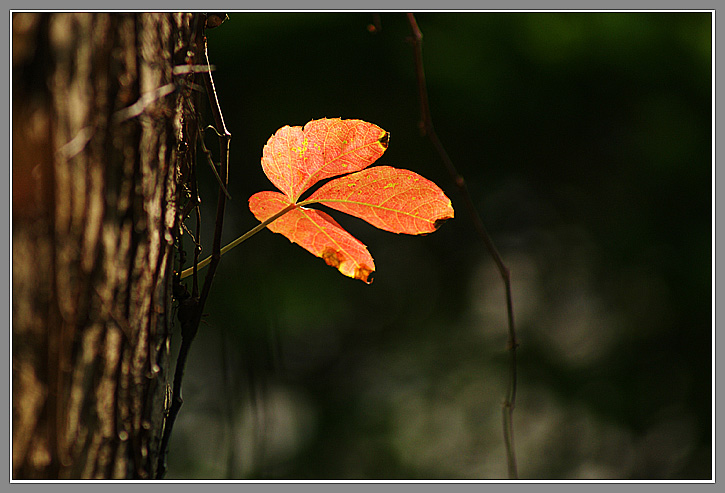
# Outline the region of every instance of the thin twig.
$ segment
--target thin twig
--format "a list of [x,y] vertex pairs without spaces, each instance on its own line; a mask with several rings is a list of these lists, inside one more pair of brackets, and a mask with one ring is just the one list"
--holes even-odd
[[507,457],[509,479],[518,479],[516,456],[514,446],[513,421],[513,413],[515,406],[517,382],[517,372],[516,351],[518,344],[515,331],[512,296],[511,291],[510,273],[484,225],[475,207],[463,177],[459,174],[453,163],[439,139],[435,131],[429,107],[422,53],[422,34],[417,24],[414,14],[408,12],[407,17],[411,29],[415,55],[416,76],[418,85],[421,119],[420,124],[421,132],[429,139],[440,156],[447,170],[458,189],[476,231],[495,263],[505,287],[508,323],[508,338],[507,349],[510,355],[509,366],[509,384],[506,397],[502,407],[503,431]]
[[199,132],[201,136],[200,143],[201,143],[202,151],[205,155],[208,163],[219,185],[227,198],[227,199],[231,200],[231,195],[229,194],[225,185],[222,181],[215,164],[212,158],[211,153],[206,147],[204,140],[204,133],[199,127]]
[[[219,136],[220,156],[221,161],[220,174],[221,182],[218,197],[215,227],[212,249],[212,257],[200,297],[200,304],[202,308],[208,296],[216,269],[221,257],[221,239],[224,213],[226,204],[226,197],[225,192],[228,185],[229,153],[229,146],[231,135],[225,125],[211,71],[203,73],[208,96],[210,98],[212,111]],[[211,65],[209,61],[207,40],[204,36],[204,53],[207,65]]]
[[148,106],[157,100],[162,98],[172,93],[176,90],[176,85],[173,83],[169,83],[141,96],[136,103],[117,111],[113,115],[113,119],[114,123],[119,123],[138,116],[144,112]]
[[[201,213],[200,206],[195,207],[196,231],[196,238],[194,242],[193,273],[194,273],[192,287],[192,296],[195,300],[199,298],[198,275],[196,275],[198,271],[198,261],[201,250]],[[194,183],[195,192],[198,198],[197,184]]]
[[[113,113],[112,117],[114,123],[120,123],[124,121],[140,115],[154,102],[174,92],[176,88],[175,84],[169,83],[141,96],[134,104]],[[87,126],[82,128],[76,133],[75,137],[65,144],[58,150],[58,154],[66,159],[70,159],[82,151],[94,135],[96,131],[95,127],[91,126]]]
[[180,65],[173,67],[172,71],[173,75],[182,75],[190,73],[201,72],[205,72],[211,70],[215,70],[215,66],[201,65]]

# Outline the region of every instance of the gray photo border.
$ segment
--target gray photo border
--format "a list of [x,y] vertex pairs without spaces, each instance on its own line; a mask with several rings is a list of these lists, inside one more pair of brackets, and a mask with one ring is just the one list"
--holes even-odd
[[[721,464],[715,450],[723,432],[716,427],[717,382],[721,382],[717,361],[722,339],[718,340],[715,329],[719,326],[716,307],[723,305],[723,294],[717,288],[718,281],[723,278],[723,265],[717,263],[719,236],[717,232],[720,218],[724,217],[722,200],[718,201],[719,194],[723,187],[723,173],[718,173],[722,154],[717,152],[717,144],[722,136],[722,129],[717,126],[718,117],[723,111],[722,99],[718,100],[716,90],[720,74],[723,39],[717,27],[717,12],[710,3],[701,6],[668,0],[663,2],[612,0],[608,2],[586,2],[567,0],[544,4],[533,0],[494,0],[486,2],[462,1],[448,2],[444,10],[440,4],[429,1],[419,2],[403,1],[335,2],[331,0],[308,2],[250,0],[244,3],[244,9],[239,10],[240,2],[222,1],[210,6],[203,5],[203,11],[307,11],[311,10],[360,11],[389,11],[516,10],[593,10],[705,10],[713,12],[713,105],[712,126],[713,130],[712,153],[712,292],[713,422],[713,480]],[[2,192],[7,201],[7,213],[1,216],[9,232],[7,242],[0,242],[3,257],[8,260],[1,265],[3,278],[7,279],[8,295],[2,297],[2,308],[8,315],[8,343],[5,348],[7,365],[2,366],[0,382],[3,395],[8,396],[8,404],[1,409],[3,421],[9,425],[2,430],[5,446],[2,450],[3,463],[7,465],[8,485],[12,487],[26,487],[23,482],[11,482],[11,434],[10,429],[12,356],[10,343],[12,318],[11,305],[12,202],[11,189],[12,174],[11,125],[10,108],[8,104],[5,123],[7,130],[2,133],[2,143],[7,151],[7,180],[1,181]],[[355,491],[370,487],[395,485],[395,489],[439,491],[451,483],[466,491],[480,491],[481,483],[497,488],[506,481],[380,482],[362,482],[234,481],[163,481],[154,483],[161,489],[179,491],[197,491],[200,484],[214,484],[224,490],[237,491],[241,487],[268,491],[269,483],[282,487],[302,487],[303,491],[336,491],[342,486],[345,491]],[[68,10],[73,11],[100,10],[98,2],[84,0],[76,2],[68,8],[59,8],[49,2],[15,2],[8,8],[8,47],[3,54],[7,67],[11,67],[11,53],[10,44],[12,11],[43,10]],[[586,483],[586,488],[595,490],[618,486],[619,481],[599,482],[560,481],[554,482],[532,481],[520,481],[507,487],[524,488],[531,484],[543,485],[547,490],[560,491],[562,486],[577,488]],[[199,2],[156,2],[150,8],[147,1],[127,0],[125,10],[201,10]],[[640,483],[627,481],[647,490],[664,490],[681,491],[681,482],[648,482]],[[86,487],[96,488],[100,486],[120,491],[136,481],[98,482],[80,482]],[[53,488],[61,486],[63,490],[77,491],[79,482],[51,482]],[[11,101],[11,69],[1,83],[5,93]]]

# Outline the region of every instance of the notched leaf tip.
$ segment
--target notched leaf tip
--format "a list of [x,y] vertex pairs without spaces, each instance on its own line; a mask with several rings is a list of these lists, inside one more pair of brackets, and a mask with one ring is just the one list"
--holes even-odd
[[374,271],[365,265],[361,265],[355,269],[354,276],[355,279],[359,279],[368,284],[372,284]]
[[384,133],[378,141],[381,144],[384,149],[388,148],[389,139],[390,137],[390,133],[386,131]]
[[435,221],[433,226],[435,230],[437,230],[446,222],[451,218],[440,218]]

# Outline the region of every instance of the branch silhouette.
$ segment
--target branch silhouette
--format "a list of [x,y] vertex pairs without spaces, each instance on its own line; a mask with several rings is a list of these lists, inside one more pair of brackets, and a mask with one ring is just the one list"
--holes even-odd
[[[174,375],[171,405],[165,422],[156,474],[157,479],[163,479],[167,469],[166,461],[170,439],[174,424],[183,402],[181,391],[186,363],[191,345],[197,333],[204,307],[209,295],[216,270],[221,257],[221,236],[227,196],[230,133],[226,128],[214,85],[208,53],[207,39],[197,19],[196,39],[202,39],[205,61],[203,65],[209,68],[203,74],[207,95],[209,99],[219,141],[221,163],[219,173],[215,173],[219,186],[212,254],[208,264],[208,269],[199,295],[198,285],[198,261],[199,247],[195,249],[194,264],[190,272],[194,275],[191,294],[178,283],[182,277],[178,275],[175,297],[180,302],[178,316],[181,323],[181,344]],[[197,199],[196,203],[197,215],[197,240],[200,227],[200,220]],[[194,192],[196,196],[196,177],[192,176]],[[195,175],[195,169],[191,172]],[[210,163],[214,169],[214,164]]]
[[413,13],[407,13],[407,18],[410,26],[414,51],[416,75],[419,95],[421,119],[419,123],[422,134],[428,138],[439,155],[452,179],[458,189],[477,234],[484,244],[496,265],[505,287],[508,324],[508,336],[507,349],[509,353],[509,385],[502,409],[503,432],[507,456],[508,473],[509,479],[518,479],[518,473],[514,442],[513,413],[515,406],[517,383],[517,371],[516,350],[518,346],[515,329],[512,297],[511,292],[510,272],[504,263],[492,239],[486,229],[474,205],[464,179],[457,170],[437,135],[434,128],[429,106],[422,52],[422,41],[423,37]]

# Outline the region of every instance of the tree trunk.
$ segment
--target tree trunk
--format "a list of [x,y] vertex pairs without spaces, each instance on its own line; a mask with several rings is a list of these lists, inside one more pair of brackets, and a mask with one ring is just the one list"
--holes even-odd
[[13,86],[12,393],[12,473],[14,479],[117,478],[154,478],[167,400],[172,277],[183,165],[184,119],[192,119],[195,112],[182,82],[193,75],[174,75],[173,64],[185,64],[202,45],[199,14],[13,13]]

